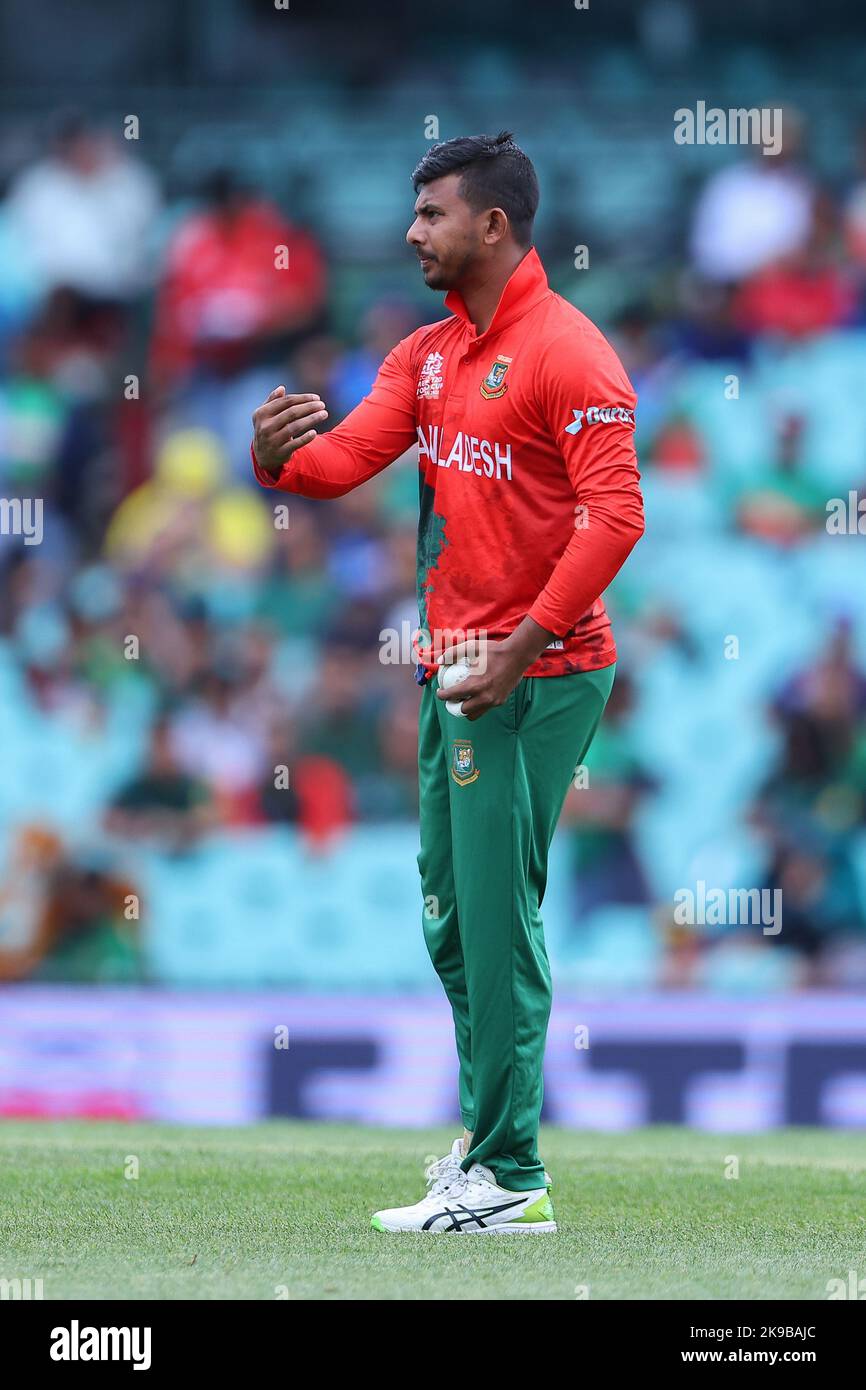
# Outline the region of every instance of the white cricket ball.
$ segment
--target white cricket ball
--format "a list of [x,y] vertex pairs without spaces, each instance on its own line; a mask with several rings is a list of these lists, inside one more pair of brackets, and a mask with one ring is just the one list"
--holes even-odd
[[[452,663],[441,665],[438,670],[438,682],[441,688],[448,689],[463,682],[473,674],[473,670],[465,657],[459,659]],[[448,700],[445,704],[446,709],[453,717],[467,717],[463,714],[462,701]]]

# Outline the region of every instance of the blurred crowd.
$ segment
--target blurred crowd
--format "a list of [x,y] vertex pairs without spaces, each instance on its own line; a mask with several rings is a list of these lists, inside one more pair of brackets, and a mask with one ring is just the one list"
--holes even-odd
[[[289,824],[322,854],[354,824],[411,821],[417,816],[417,689],[411,660],[396,668],[380,662],[381,631],[416,627],[417,461],[411,453],[371,483],[335,503],[273,497],[254,485],[249,460],[250,414],[276,384],[324,395],[333,425],[364,396],[386,351],[419,324],[442,314],[440,300],[375,290],[349,336],[335,331],[335,268],[314,226],[304,225],[233,168],[211,168],[183,201],[167,199],[157,175],[127,142],[71,112],[57,118],[40,154],[10,174],[0,210],[0,495],[44,499],[42,544],[0,534],[0,644],[24,694],[20,711],[97,733],[115,706],[128,707],[137,761],[106,793],[98,824],[103,841],[183,856],[215,831]],[[756,356],[823,336],[866,331],[866,137],[845,182],[830,186],[810,167],[807,129],[787,111],[783,154],[744,150],[705,180],[687,214],[687,246],[640,283],[606,328],[638,390],[642,473],[699,481],[710,467],[705,439],[681,406],[683,381],[701,364],[732,363],[745,382]],[[766,695],[767,724],[779,740],[775,763],[745,814],[766,849],[764,885],[785,891],[784,985],[866,982],[864,902],[850,847],[866,825],[866,680],[849,630],[840,622],[815,659]],[[677,930],[658,898],[635,828],[665,780],[654,751],[634,730],[648,637],[689,654],[690,633],[673,612],[662,617],[648,597],[617,600],[609,604],[623,655],[613,695],[590,762],[591,786],[569,793],[560,832],[573,848],[575,934],[584,915],[614,905],[650,908],[665,946],[660,985],[699,983],[709,957],[731,949],[736,934]],[[7,823],[0,889],[0,978],[134,979],[145,973],[129,884],[107,855],[93,864],[48,817]],[[827,492],[808,464],[803,417],[795,392],[765,421],[765,465],[738,488],[722,524],[777,553],[825,530]],[[552,282],[580,302],[580,283],[570,264],[572,238],[539,246]]]

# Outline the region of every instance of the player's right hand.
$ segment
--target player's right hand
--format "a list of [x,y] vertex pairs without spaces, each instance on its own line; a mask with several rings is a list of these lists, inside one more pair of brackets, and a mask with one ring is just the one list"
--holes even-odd
[[295,451],[316,437],[317,431],[314,426],[322,423],[329,415],[318,394],[287,394],[283,385],[272,391],[264,403],[254,411],[252,418],[254,429],[254,450],[257,461],[267,472],[275,476]]

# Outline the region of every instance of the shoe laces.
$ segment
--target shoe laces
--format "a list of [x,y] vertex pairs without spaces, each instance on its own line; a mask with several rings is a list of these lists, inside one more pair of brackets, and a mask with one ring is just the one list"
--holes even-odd
[[433,1162],[425,1170],[425,1177],[429,1191],[428,1196],[438,1196],[452,1190],[461,1190],[466,1185],[467,1175],[455,1160],[452,1153]]

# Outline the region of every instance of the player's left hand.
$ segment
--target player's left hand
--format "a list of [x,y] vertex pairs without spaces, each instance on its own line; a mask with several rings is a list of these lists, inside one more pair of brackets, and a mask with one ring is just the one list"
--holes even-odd
[[437,688],[436,698],[447,701],[462,702],[463,715],[473,722],[493,708],[503,704],[522,677],[524,666],[523,657],[517,656],[506,640],[498,643],[481,637],[454,644],[443,652],[440,664],[445,665],[464,657],[474,666],[477,661],[478,673],[447,689]]

